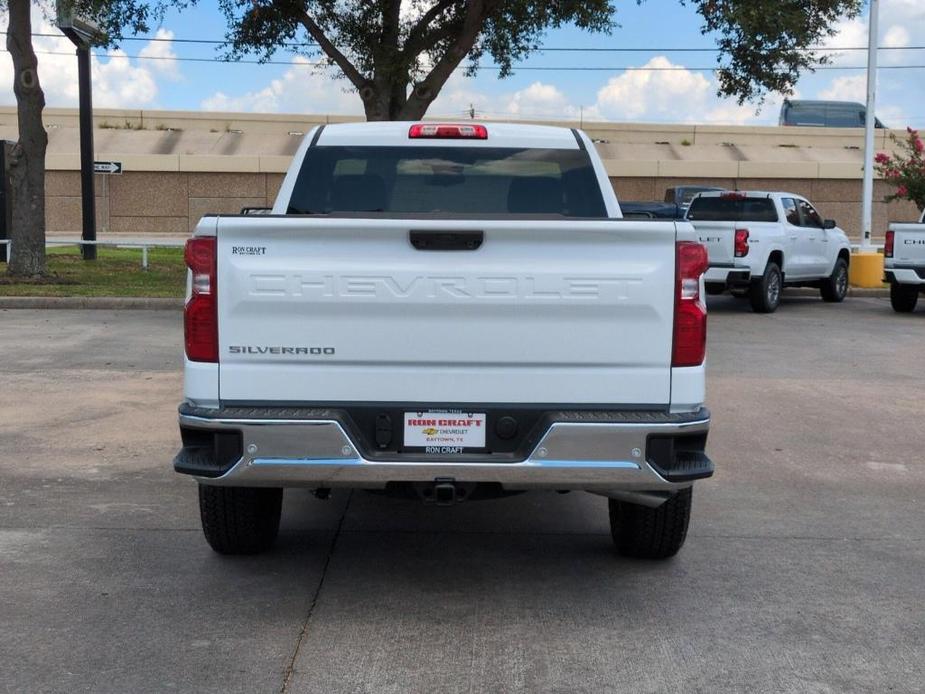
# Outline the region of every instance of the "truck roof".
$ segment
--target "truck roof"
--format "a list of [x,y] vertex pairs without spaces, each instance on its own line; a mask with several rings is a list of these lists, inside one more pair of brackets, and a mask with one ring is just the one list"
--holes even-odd
[[711,191],[698,194],[698,197],[720,197],[726,195],[735,195],[752,198],[757,197],[782,198],[787,197],[802,199],[806,199],[804,195],[783,191],[760,191],[732,190],[725,190],[723,191]]
[[[578,142],[573,130],[567,128],[526,124],[504,123],[484,123],[462,120],[423,121],[426,124],[454,124],[470,126],[479,125],[487,129],[487,139],[453,138],[409,138],[409,131],[415,121],[366,122],[324,125],[316,144],[322,146],[445,146],[568,149],[578,149]],[[306,137],[311,139],[316,131],[312,131]]]

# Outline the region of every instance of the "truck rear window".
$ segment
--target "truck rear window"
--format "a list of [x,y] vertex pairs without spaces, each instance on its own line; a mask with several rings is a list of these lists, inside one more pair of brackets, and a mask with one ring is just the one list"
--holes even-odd
[[777,222],[778,218],[773,201],[768,198],[738,198],[716,197],[700,197],[693,200],[688,211],[687,218],[693,221],[722,221],[745,222]]
[[308,150],[296,182],[288,208],[288,214],[371,213],[446,213],[479,215],[534,214],[574,217],[603,218],[607,216],[603,198],[587,152],[580,150],[467,147],[436,147],[316,146]]

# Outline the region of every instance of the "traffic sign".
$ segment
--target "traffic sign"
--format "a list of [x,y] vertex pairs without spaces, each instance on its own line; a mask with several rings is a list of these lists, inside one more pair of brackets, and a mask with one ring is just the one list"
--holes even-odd
[[112,161],[94,161],[94,173],[103,174],[121,174],[123,170],[122,162]]

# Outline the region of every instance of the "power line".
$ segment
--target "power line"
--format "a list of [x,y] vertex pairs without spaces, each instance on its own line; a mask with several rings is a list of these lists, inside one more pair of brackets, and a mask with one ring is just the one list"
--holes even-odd
[[[214,57],[187,57],[132,55],[120,53],[96,53],[91,54],[97,58],[149,60],[208,63],[231,64],[277,65],[309,67],[329,67],[328,63],[324,61],[305,62],[293,61],[238,59]],[[582,72],[667,72],[678,71],[701,72],[716,72],[718,67],[698,67],[676,66],[661,67],[645,66],[513,66],[513,71]],[[843,71],[866,70],[866,66],[844,66],[820,65],[811,69],[816,70]],[[918,65],[898,65],[880,66],[878,70],[924,69],[925,64]],[[38,55],[49,55],[72,56],[73,52],[63,51],[34,51]],[[482,70],[501,70],[503,66],[491,65],[477,66]],[[473,66],[460,66],[456,70],[466,70]]]
[[[697,47],[617,47],[610,48],[592,47],[539,47],[536,52],[559,52],[648,53],[655,52],[718,53],[719,49],[715,48]],[[212,39],[178,38],[156,37],[121,37],[119,41],[180,43],[189,44],[214,45],[225,45],[228,41]],[[823,46],[796,49],[802,52],[827,52],[868,51],[868,46],[837,47]],[[887,51],[925,50],[925,46],[881,46],[878,50]],[[319,44],[312,42],[296,42],[294,43],[282,43],[279,47],[292,48],[317,48]],[[63,38],[61,34],[49,33],[33,33],[32,37],[57,38]]]

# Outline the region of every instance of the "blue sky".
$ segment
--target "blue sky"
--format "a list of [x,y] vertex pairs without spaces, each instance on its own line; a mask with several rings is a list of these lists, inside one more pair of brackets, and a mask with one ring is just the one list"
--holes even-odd
[[[590,34],[571,27],[548,32],[543,43],[548,47],[641,48],[640,52],[612,53],[540,52],[523,63],[513,76],[499,81],[496,71],[484,70],[473,80],[455,74],[431,110],[432,115],[461,115],[471,105],[485,117],[566,118],[644,122],[775,123],[781,96],[770,94],[767,105],[756,115],[756,106],[717,98],[713,73],[695,69],[713,66],[715,54],[671,51],[675,48],[715,48],[711,37],[701,35],[699,18],[691,7],[674,0],[648,0],[640,5],[627,0],[616,17],[621,26],[610,36]],[[361,113],[358,96],[344,92],[348,84],[306,65],[306,60],[281,51],[275,59],[300,65],[258,65],[184,61],[177,58],[211,58],[217,56],[217,47],[167,42],[125,41],[116,57],[101,57],[94,60],[94,103],[99,107],[313,113]],[[880,72],[878,115],[890,126],[925,126],[925,69],[885,69]],[[76,105],[75,62],[65,39],[36,37],[40,73],[50,106]],[[881,0],[881,46],[906,47],[925,45],[925,4],[919,0]],[[224,19],[213,3],[203,2],[199,7],[168,15],[150,37],[222,39]],[[832,70],[805,76],[797,87],[799,97],[863,100],[865,81],[864,70]],[[829,47],[866,45],[866,17],[840,23]],[[925,50],[882,50],[881,65],[925,65]],[[0,55],[0,103],[13,103],[8,54]],[[656,71],[552,71],[543,68],[573,66],[663,68]],[[864,52],[838,54],[836,66],[864,65]],[[42,34],[55,31],[36,13],[36,30]]]

